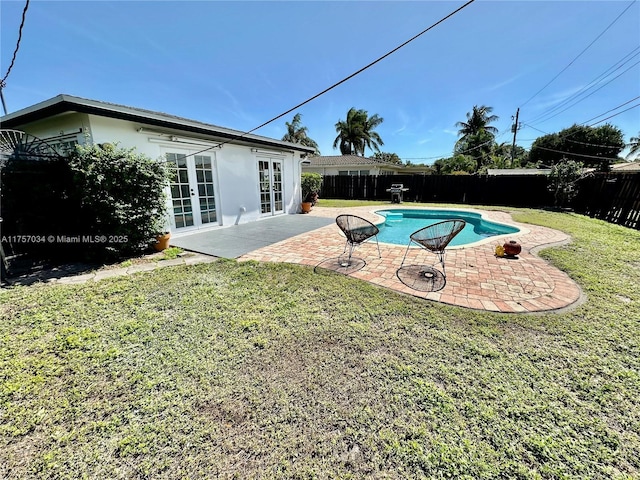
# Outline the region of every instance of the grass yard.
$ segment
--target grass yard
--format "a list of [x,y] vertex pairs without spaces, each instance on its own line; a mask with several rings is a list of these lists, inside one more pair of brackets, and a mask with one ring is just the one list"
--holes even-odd
[[193,479],[197,478],[374,479],[640,479],[640,232],[572,214],[513,209],[516,219],[560,229],[574,236],[571,245],[543,251],[542,255],[579,282],[589,299],[584,305],[563,314],[509,315],[475,311],[419,300],[329,272],[315,275],[312,268],[291,265],[225,261],[156,271],[81,285],[39,285],[6,289],[0,293],[0,478]]

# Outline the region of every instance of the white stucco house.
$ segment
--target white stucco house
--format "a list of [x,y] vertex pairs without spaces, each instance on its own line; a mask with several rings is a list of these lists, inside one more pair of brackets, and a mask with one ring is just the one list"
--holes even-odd
[[335,156],[310,156],[307,161],[302,165],[302,171],[307,172],[318,173],[324,176],[345,175],[355,176],[372,175],[397,175],[420,174],[431,173],[431,167],[423,165],[412,165],[396,164],[375,158],[352,155],[339,155]]
[[341,175],[393,175],[401,171],[403,166],[394,164],[381,160],[354,155],[340,155],[336,156],[315,156],[309,157],[308,161],[303,166],[303,171],[306,172],[318,173],[324,176]]
[[253,221],[268,216],[299,213],[301,200],[301,164],[314,149],[300,145],[229,129],[157,112],[66,95],[57,96],[0,118],[0,128],[20,130],[46,141],[49,145],[68,146],[78,143],[115,143],[124,148],[135,147],[136,151],[161,161],[165,159],[177,165],[176,175],[168,189],[167,218],[172,234],[177,234]]

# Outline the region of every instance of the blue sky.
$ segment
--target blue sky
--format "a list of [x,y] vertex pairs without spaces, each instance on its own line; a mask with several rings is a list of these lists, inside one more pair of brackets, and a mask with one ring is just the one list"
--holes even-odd
[[[246,132],[313,96],[391,50],[462,5],[465,1],[272,1],[268,2],[174,1],[30,1],[20,50],[3,92],[10,113],[62,93],[163,112]],[[281,139],[286,125],[297,111],[324,155],[339,155],[332,147],[336,122],[345,118],[349,108],[356,107],[385,118],[378,130],[384,142],[383,151],[396,153],[404,160],[428,163],[451,153],[458,134],[455,125],[476,105],[492,106],[497,116],[498,142],[512,142],[511,122],[519,106],[521,127],[516,142],[527,149],[536,137],[586,122],[590,124],[640,103],[640,98],[616,108],[640,95],[640,1],[499,1],[477,0],[462,11],[356,77],[254,133]],[[1,1],[0,71],[4,77],[15,47],[24,1]],[[640,132],[640,106],[607,120],[624,131],[626,141]],[[607,27],[631,4],[630,8],[606,31]]]

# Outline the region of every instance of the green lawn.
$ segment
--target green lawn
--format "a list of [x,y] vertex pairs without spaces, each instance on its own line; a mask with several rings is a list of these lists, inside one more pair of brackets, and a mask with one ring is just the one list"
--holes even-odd
[[290,265],[224,261],[186,267],[170,267],[138,275],[73,286],[43,284],[0,291],[0,478],[139,478],[162,479],[202,478],[481,479],[628,479],[640,477],[640,232],[572,214],[513,209],[516,219],[561,229],[574,237],[570,245],[543,251],[544,256],[580,283],[589,301],[563,314],[509,315],[472,311],[412,298],[329,272],[317,274],[310,268]]

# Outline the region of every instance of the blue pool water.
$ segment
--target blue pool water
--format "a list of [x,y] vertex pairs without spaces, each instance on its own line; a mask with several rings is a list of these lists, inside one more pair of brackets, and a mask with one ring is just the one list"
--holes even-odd
[[518,228],[486,220],[478,213],[455,210],[438,210],[395,209],[376,211],[378,215],[385,217],[385,222],[378,225],[380,232],[377,239],[381,242],[403,245],[408,245],[410,234],[422,228],[447,219],[461,219],[466,222],[466,226],[451,242],[448,246],[459,246],[474,243],[498,235],[512,234],[520,231]]

